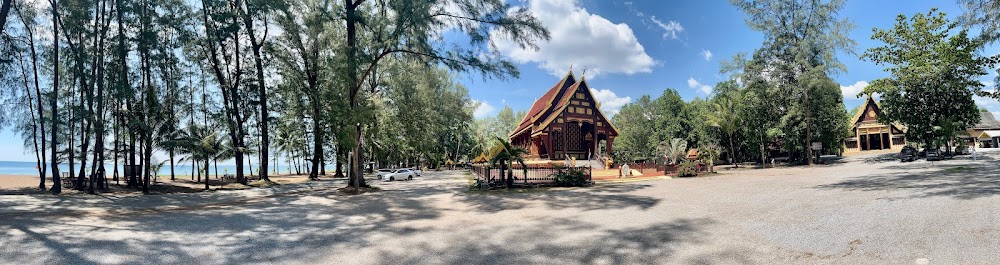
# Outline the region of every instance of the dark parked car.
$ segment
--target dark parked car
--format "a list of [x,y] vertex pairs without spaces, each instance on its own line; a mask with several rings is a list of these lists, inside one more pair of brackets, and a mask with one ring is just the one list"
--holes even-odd
[[938,161],[942,159],[942,155],[940,150],[934,149],[927,149],[926,151],[925,149],[926,155],[926,159],[929,161]]
[[916,148],[909,146],[904,146],[900,152],[899,157],[901,162],[911,162],[917,159],[918,154]]
[[971,154],[968,146],[963,144],[960,144],[955,147],[954,155],[967,155]]

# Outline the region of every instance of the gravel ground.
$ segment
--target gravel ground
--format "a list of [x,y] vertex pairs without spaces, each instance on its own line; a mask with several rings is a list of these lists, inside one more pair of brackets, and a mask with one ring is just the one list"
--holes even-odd
[[0,264],[162,264],[166,263],[203,264],[525,264],[973,264],[1000,264],[1000,153],[988,152],[977,162],[964,157],[942,162],[894,162],[866,163],[858,159],[846,159],[832,165],[752,170],[730,169],[713,176],[600,185],[592,188],[515,192],[466,192],[465,172],[429,172],[414,181],[376,183],[385,191],[347,197],[332,190],[343,182],[325,182],[268,189],[126,198],[34,195],[0,196]]

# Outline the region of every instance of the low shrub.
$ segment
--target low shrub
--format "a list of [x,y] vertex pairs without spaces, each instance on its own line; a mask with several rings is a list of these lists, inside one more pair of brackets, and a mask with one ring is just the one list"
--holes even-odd
[[698,165],[696,162],[692,161],[686,161],[678,165],[677,174],[678,177],[690,177],[697,176],[698,172]]
[[556,174],[554,185],[560,187],[579,187],[586,186],[590,184],[586,176],[583,171],[576,169],[571,168],[567,170],[560,169]]

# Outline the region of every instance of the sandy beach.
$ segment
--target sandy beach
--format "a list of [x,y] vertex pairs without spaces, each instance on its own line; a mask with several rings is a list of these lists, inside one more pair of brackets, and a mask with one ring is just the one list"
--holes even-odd
[[[37,189],[39,182],[39,176],[0,174],[0,195],[35,193],[39,192]],[[204,183],[192,181],[190,175],[177,175],[172,182],[169,176],[159,176],[156,182],[151,189],[155,190],[155,193],[182,193],[203,191],[204,187]],[[244,185],[228,182],[224,183],[212,176],[209,182],[212,189],[244,189],[262,185],[262,183],[257,183],[251,182],[250,185]],[[299,183],[308,181],[308,175],[280,175],[276,176],[270,176],[270,179],[277,184],[284,184]],[[135,190],[121,188],[114,185],[114,181],[110,180],[112,192],[134,192]],[[51,176],[46,176],[45,188],[51,188],[53,183]],[[63,193],[76,191],[64,186]],[[329,174],[323,178],[330,178]],[[124,181],[120,185],[125,186]]]
[[[17,175],[0,175],[0,190],[18,190],[26,188],[37,188],[39,181],[39,176]],[[50,187],[52,183],[51,177],[47,177],[46,182],[46,187]]]

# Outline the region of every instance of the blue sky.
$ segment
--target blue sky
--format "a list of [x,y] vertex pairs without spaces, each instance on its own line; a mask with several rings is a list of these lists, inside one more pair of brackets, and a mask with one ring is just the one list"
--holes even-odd
[[[510,0],[534,12],[551,32],[554,39],[542,44],[540,51],[525,51],[500,43],[500,52],[518,62],[521,74],[520,78],[508,80],[485,79],[477,74],[459,74],[460,81],[469,88],[471,97],[484,103],[477,111],[477,117],[495,115],[505,104],[516,110],[524,110],[564,75],[572,64],[577,77],[586,67],[588,81],[609,116],[623,105],[643,95],[659,96],[665,88],[674,88],[687,100],[706,96],[712,86],[724,79],[718,73],[719,63],[739,52],[751,52],[760,46],[763,36],[747,27],[742,13],[726,1],[718,0],[695,1],[617,0]],[[842,16],[850,18],[857,27],[849,34],[858,44],[853,54],[840,54],[840,60],[847,65],[848,72],[834,76],[848,95],[845,99],[848,110],[862,103],[853,96],[869,81],[886,76],[881,67],[857,58],[865,49],[881,45],[870,39],[872,27],[887,28],[892,26],[898,13],[910,15],[937,7],[953,18],[963,11],[954,1],[848,0]],[[24,152],[21,146],[22,140],[7,128],[0,131],[0,160],[33,161],[33,155]],[[1000,103],[992,99],[977,98],[977,103],[996,113],[1000,110]],[[987,54],[1000,54],[1000,47],[995,45],[986,49]]]
[[[481,76],[468,75],[462,80],[469,88],[472,97],[485,103],[477,112],[480,117],[495,114],[505,104],[518,111],[529,108],[531,103],[562,76],[572,63],[578,77],[584,67],[588,67],[587,82],[599,92],[597,97],[605,102],[601,105],[609,115],[622,105],[643,95],[659,96],[665,88],[674,88],[687,100],[706,96],[712,86],[725,79],[718,73],[719,63],[742,51],[749,53],[760,46],[764,35],[751,30],[744,22],[744,15],[727,1],[671,1],[534,0],[521,3],[535,13],[555,36],[575,36],[575,38],[554,38],[539,51],[524,55],[519,51],[505,52],[520,63],[521,77],[516,80],[483,80]],[[865,49],[881,45],[870,38],[873,27],[886,28],[893,26],[897,14],[925,13],[935,6],[953,18],[961,14],[962,10],[954,1],[914,1],[892,0],[869,1],[849,0],[840,16],[851,18],[857,27],[849,34],[858,44],[853,54],[843,53],[838,57],[848,68],[847,72],[834,76],[849,96],[844,100],[849,110],[863,101],[854,97],[870,80],[885,77],[882,67],[858,58]],[[1000,111],[1000,104],[991,99],[978,99],[979,104],[993,111]],[[621,45],[631,38],[641,47]],[[995,45],[987,49],[987,53],[996,54],[1000,49]],[[652,59],[651,64],[641,59],[643,54]],[[599,33],[616,30],[617,35]],[[992,80],[992,75],[983,80]]]

